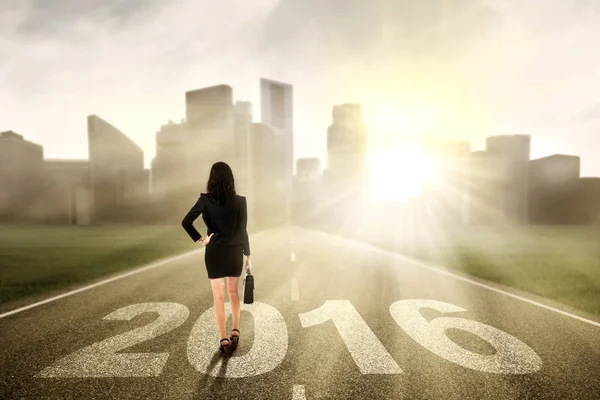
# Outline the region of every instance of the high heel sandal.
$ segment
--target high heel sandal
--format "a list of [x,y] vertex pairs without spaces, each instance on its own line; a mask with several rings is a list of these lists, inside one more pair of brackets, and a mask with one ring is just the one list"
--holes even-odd
[[[219,349],[220,353],[226,355],[228,350],[229,350],[230,344],[230,339],[226,338],[224,338],[220,340],[220,344]],[[224,341],[228,341],[228,343],[224,345],[223,342]]]
[[[233,330],[232,328],[232,334],[230,337],[230,343],[233,343],[236,348],[239,342],[239,338],[240,332],[239,330],[234,328]],[[233,335],[233,333],[234,331],[238,333],[238,335]]]

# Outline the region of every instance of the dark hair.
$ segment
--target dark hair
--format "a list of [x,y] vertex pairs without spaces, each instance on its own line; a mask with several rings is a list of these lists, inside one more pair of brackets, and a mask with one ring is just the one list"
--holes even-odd
[[233,198],[236,194],[233,174],[229,165],[224,162],[216,162],[211,168],[211,169],[207,185],[207,192],[211,200],[215,201],[219,204],[224,204],[228,199]]

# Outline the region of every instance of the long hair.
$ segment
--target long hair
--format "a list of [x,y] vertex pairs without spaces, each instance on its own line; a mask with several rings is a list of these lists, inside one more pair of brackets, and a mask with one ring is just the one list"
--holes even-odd
[[222,205],[229,199],[233,198],[236,194],[233,174],[229,165],[224,162],[216,162],[211,168],[207,185],[207,192],[210,199]]

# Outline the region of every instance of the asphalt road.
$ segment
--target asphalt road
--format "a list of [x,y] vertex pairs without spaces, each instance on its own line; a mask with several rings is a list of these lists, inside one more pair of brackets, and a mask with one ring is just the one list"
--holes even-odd
[[219,335],[215,325],[211,293],[200,250],[71,295],[0,318],[0,399],[596,399],[600,398],[600,323],[587,319],[577,319],[543,300],[549,309],[535,303],[538,299],[473,281],[341,238],[298,228],[282,228],[251,235],[257,302],[242,307],[240,347],[225,361],[217,352]]

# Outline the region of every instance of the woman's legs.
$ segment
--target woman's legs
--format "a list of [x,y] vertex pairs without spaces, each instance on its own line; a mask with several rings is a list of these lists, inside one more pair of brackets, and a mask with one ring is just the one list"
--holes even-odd
[[238,290],[239,277],[226,277],[227,281],[227,289],[230,300],[231,309],[232,313],[233,325],[233,329],[239,329],[240,311],[240,301],[239,297]]
[[220,332],[221,338],[228,338],[225,325],[226,321],[225,316],[224,302],[225,294],[225,282],[224,278],[219,278],[215,279],[210,279],[212,289],[215,312],[216,320],[218,327]]

